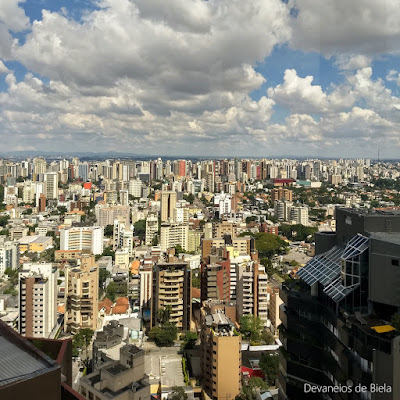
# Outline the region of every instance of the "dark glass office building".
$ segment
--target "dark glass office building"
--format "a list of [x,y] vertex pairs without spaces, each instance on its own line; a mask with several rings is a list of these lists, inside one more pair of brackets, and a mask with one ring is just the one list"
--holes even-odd
[[311,399],[341,399],[400,400],[400,333],[392,325],[392,316],[400,312],[400,213],[393,211],[381,211],[337,208],[336,213],[336,232],[316,233],[316,256],[297,273],[297,278],[284,283],[280,294],[283,301],[280,312],[282,322],[280,334],[283,345],[280,360],[279,387],[279,398],[292,400]]

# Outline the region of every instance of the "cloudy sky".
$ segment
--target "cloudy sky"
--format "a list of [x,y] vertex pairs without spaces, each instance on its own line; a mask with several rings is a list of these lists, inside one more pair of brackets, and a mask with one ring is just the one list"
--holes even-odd
[[400,158],[400,0],[78,0],[0,0],[0,150],[87,151],[118,151],[138,154],[234,156],[281,156],[376,157],[378,147],[382,157]]

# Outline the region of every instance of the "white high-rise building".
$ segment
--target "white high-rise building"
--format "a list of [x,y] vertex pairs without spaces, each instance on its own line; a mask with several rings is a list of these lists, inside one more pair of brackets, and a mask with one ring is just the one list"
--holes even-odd
[[161,251],[165,252],[168,249],[180,245],[183,249],[187,250],[188,246],[189,228],[187,224],[173,224],[165,223],[161,225],[160,234],[160,245]]
[[290,207],[291,207],[293,203],[285,200],[276,200],[274,204],[274,209],[275,217],[280,221],[288,221],[290,217]]
[[124,219],[120,217],[115,220],[114,219],[113,238],[113,250],[115,251],[118,249],[125,249],[128,253],[129,257],[131,257],[133,253],[133,225],[127,225]]
[[152,242],[154,237],[158,232],[158,219],[157,215],[153,214],[148,214],[147,218],[146,219],[146,223],[145,242],[146,246],[148,246],[152,245]]
[[10,241],[6,241],[4,235],[0,239],[0,277],[2,277],[6,269],[10,268],[14,270],[19,267],[19,256],[20,258],[19,244],[18,242]]
[[58,197],[58,173],[56,172],[49,172],[44,174],[44,193],[47,199],[57,199]]
[[25,263],[19,273],[19,287],[20,291],[19,304],[19,333],[24,336],[48,338],[57,321],[57,286],[58,270],[50,263]]
[[103,252],[103,228],[98,226],[91,226],[87,227],[80,227],[62,228],[60,231],[60,250],[85,250],[90,252],[95,255],[102,254]]
[[229,214],[231,213],[232,197],[231,195],[227,193],[222,192],[214,195],[214,206],[218,207],[220,216],[224,214]]
[[263,266],[259,265],[258,262],[251,261],[243,265],[237,265],[236,275],[237,279],[236,292],[236,296],[237,308],[239,317],[250,314],[256,315],[260,317],[266,326],[268,322],[268,306],[269,298],[267,289],[268,277]]
[[290,221],[291,221],[297,224],[301,224],[307,226],[309,223],[308,211],[308,207],[306,206],[293,206],[291,207],[290,208]]
[[128,190],[127,190],[123,189],[125,190],[120,190],[119,195],[119,201],[121,205],[125,206],[129,205],[129,199]]
[[133,197],[140,198],[142,193],[142,186],[143,184],[141,180],[139,179],[133,179],[129,181],[129,186],[128,191],[129,189],[129,194],[133,196]]

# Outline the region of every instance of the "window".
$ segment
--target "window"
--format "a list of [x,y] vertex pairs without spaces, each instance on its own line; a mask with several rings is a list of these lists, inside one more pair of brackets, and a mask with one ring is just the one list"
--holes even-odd
[[397,266],[397,268],[400,264],[400,260],[398,259],[392,259],[391,262],[392,266]]

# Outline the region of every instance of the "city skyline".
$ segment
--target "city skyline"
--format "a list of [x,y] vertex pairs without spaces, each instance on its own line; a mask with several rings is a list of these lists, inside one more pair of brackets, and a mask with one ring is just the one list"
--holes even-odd
[[399,46],[400,28],[397,22],[400,8],[396,1],[375,2],[371,0],[349,2],[328,0],[322,4],[312,0],[254,0],[246,2],[221,0],[207,1],[196,0],[163,2],[158,0],[66,1],[33,0],[28,2],[11,0],[0,5],[0,129],[4,152],[31,151],[72,153],[76,151],[115,152],[184,157],[202,156],[263,157],[378,158],[378,147],[381,159],[396,159],[400,145],[400,101]]

